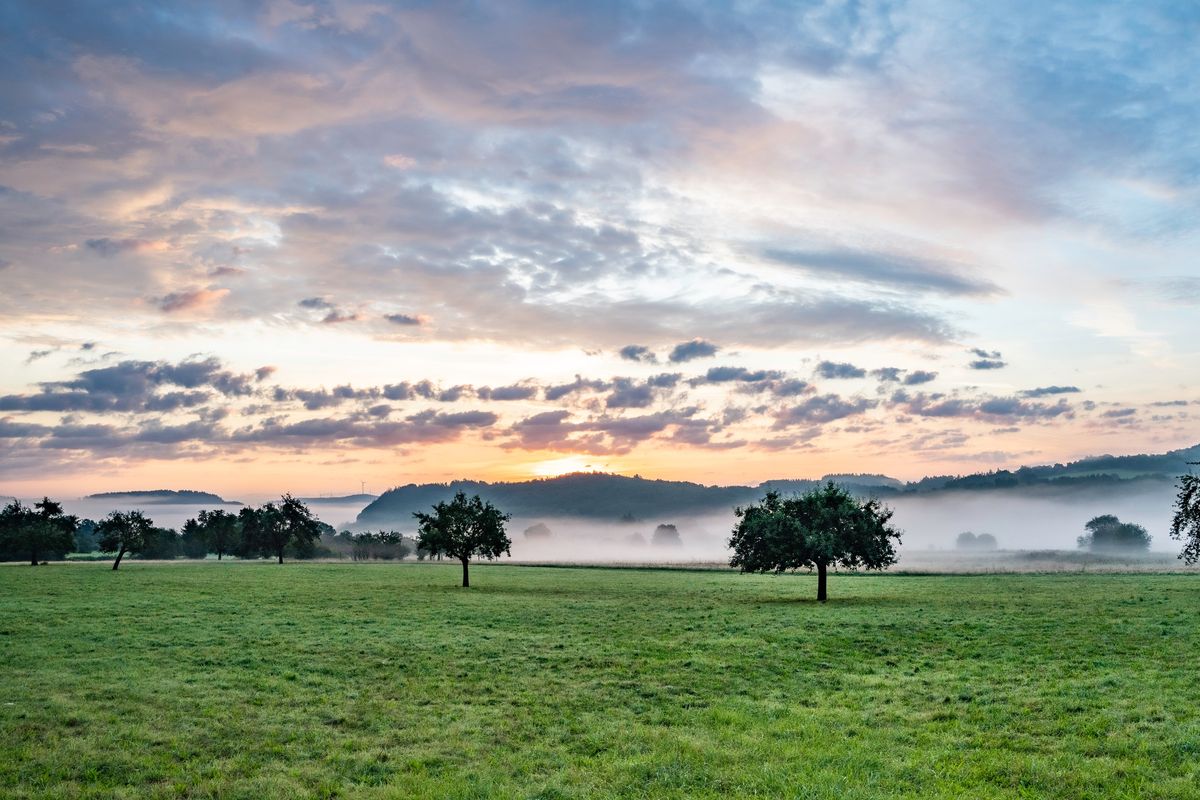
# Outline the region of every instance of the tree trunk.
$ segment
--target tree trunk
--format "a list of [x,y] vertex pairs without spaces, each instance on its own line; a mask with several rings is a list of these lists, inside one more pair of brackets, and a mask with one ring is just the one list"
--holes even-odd
[[122,559],[126,551],[123,546],[119,551],[116,559],[114,562],[112,569],[115,571],[117,570]]
[[284,553],[283,548],[280,548],[278,552],[278,564],[282,565],[284,562]]
[[31,566],[39,566],[38,554],[36,549],[34,549],[31,554]]
[[461,559],[462,563],[462,587],[469,588],[470,584],[469,585],[468,559]]
[[818,585],[817,600],[822,603],[827,601],[827,565],[824,563],[818,563]]
[[218,557],[218,561],[222,560],[223,551],[220,549],[218,549],[217,552]]

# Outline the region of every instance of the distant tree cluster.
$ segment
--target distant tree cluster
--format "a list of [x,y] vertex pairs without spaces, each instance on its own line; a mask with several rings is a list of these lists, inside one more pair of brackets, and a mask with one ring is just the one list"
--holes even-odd
[[416,541],[396,531],[381,531],[353,533],[349,531],[341,531],[334,539],[335,549],[356,561],[377,560],[403,560],[416,550]]
[[651,544],[655,546],[666,547],[682,547],[682,539],[675,524],[658,524],[651,538]]
[[958,534],[955,544],[956,549],[963,551],[977,552],[994,551],[999,547],[997,541],[993,535],[986,533],[977,535],[969,531]]
[[1077,539],[1079,548],[1097,552],[1147,551],[1152,538],[1143,526],[1132,523],[1123,523],[1116,515],[1107,514],[1095,517],[1085,524],[1086,533]]
[[45,497],[31,507],[25,506],[16,499],[0,510],[0,560],[28,560],[32,566],[51,559],[60,559],[75,548],[75,535],[79,525],[78,517],[65,514],[60,504]]

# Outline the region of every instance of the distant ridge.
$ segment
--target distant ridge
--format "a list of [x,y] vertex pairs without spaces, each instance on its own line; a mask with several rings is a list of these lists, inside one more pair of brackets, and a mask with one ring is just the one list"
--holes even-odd
[[87,495],[84,499],[97,500],[110,500],[134,502],[149,504],[204,504],[227,505],[243,505],[237,501],[228,501],[213,493],[191,490],[172,490],[159,489],[151,490],[106,492]]
[[966,491],[1027,491],[1040,495],[1096,490],[1138,490],[1168,485],[1189,469],[1188,462],[1200,460],[1200,445],[1156,455],[1097,456],[1070,463],[999,470],[962,476],[935,476],[907,483],[882,475],[828,475],[821,479],[788,479],[767,481],[757,486],[707,486],[691,482],[656,480],[602,473],[574,473],[553,478],[493,483],[465,480],[434,484],[411,484],[386,491],[359,513],[355,527],[387,526],[412,527],[412,512],[422,511],[460,491],[478,495],[519,518],[579,517],[617,521],[662,521],[729,508],[754,501],[769,489],[788,494],[804,491],[830,479],[861,495],[893,496]]
[[342,496],[330,496],[302,497],[298,499],[307,504],[313,505],[328,504],[344,504],[361,503],[365,505],[372,502],[378,498],[378,495],[368,494],[354,494]]

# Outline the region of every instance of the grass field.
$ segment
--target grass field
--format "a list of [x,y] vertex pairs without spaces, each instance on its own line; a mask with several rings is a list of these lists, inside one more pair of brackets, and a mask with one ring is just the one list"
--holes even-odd
[[116,574],[100,564],[0,568],[0,790],[4,797],[417,797],[1200,798],[1200,575],[831,576],[829,605],[813,603],[814,577],[751,577],[728,572],[476,567],[470,591],[459,588],[457,566],[333,564],[127,564]]

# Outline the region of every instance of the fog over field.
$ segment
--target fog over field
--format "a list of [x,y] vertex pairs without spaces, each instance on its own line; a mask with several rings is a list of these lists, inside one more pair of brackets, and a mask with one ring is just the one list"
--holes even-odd
[[[1171,487],[1166,483],[1130,484],[1117,490],[1096,488],[1069,492],[1005,491],[952,491],[885,496],[884,502],[896,511],[892,522],[904,532],[899,568],[952,566],[949,561],[930,564],[926,551],[953,551],[955,536],[964,531],[993,534],[1002,550],[1073,550],[1087,520],[1104,513],[1145,526],[1153,537],[1151,551],[1174,554],[1178,548],[1167,535],[1174,497]],[[735,521],[732,507],[728,511],[698,515],[667,515],[630,522],[608,522],[576,517],[514,517],[509,524],[513,559],[528,562],[580,563],[722,563],[730,558],[726,543]],[[178,529],[202,509],[218,507],[236,513],[242,506],[233,502],[219,507],[211,504],[137,502],[131,499],[81,498],[63,500],[67,513],[97,520],[113,510],[142,509],[160,526]],[[340,530],[352,523],[365,504],[358,502],[310,503],[315,516]],[[680,534],[679,546],[651,544],[658,524],[675,524]],[[537,539],[525,537],[524,530],[539,522],[549,527],[551,536]],[[415,535],[415,524],[392,526],[409,535]],[[971,562],[989,562],[987,554],[970,555]],[[38,498],[21,498],[29,504]]]

